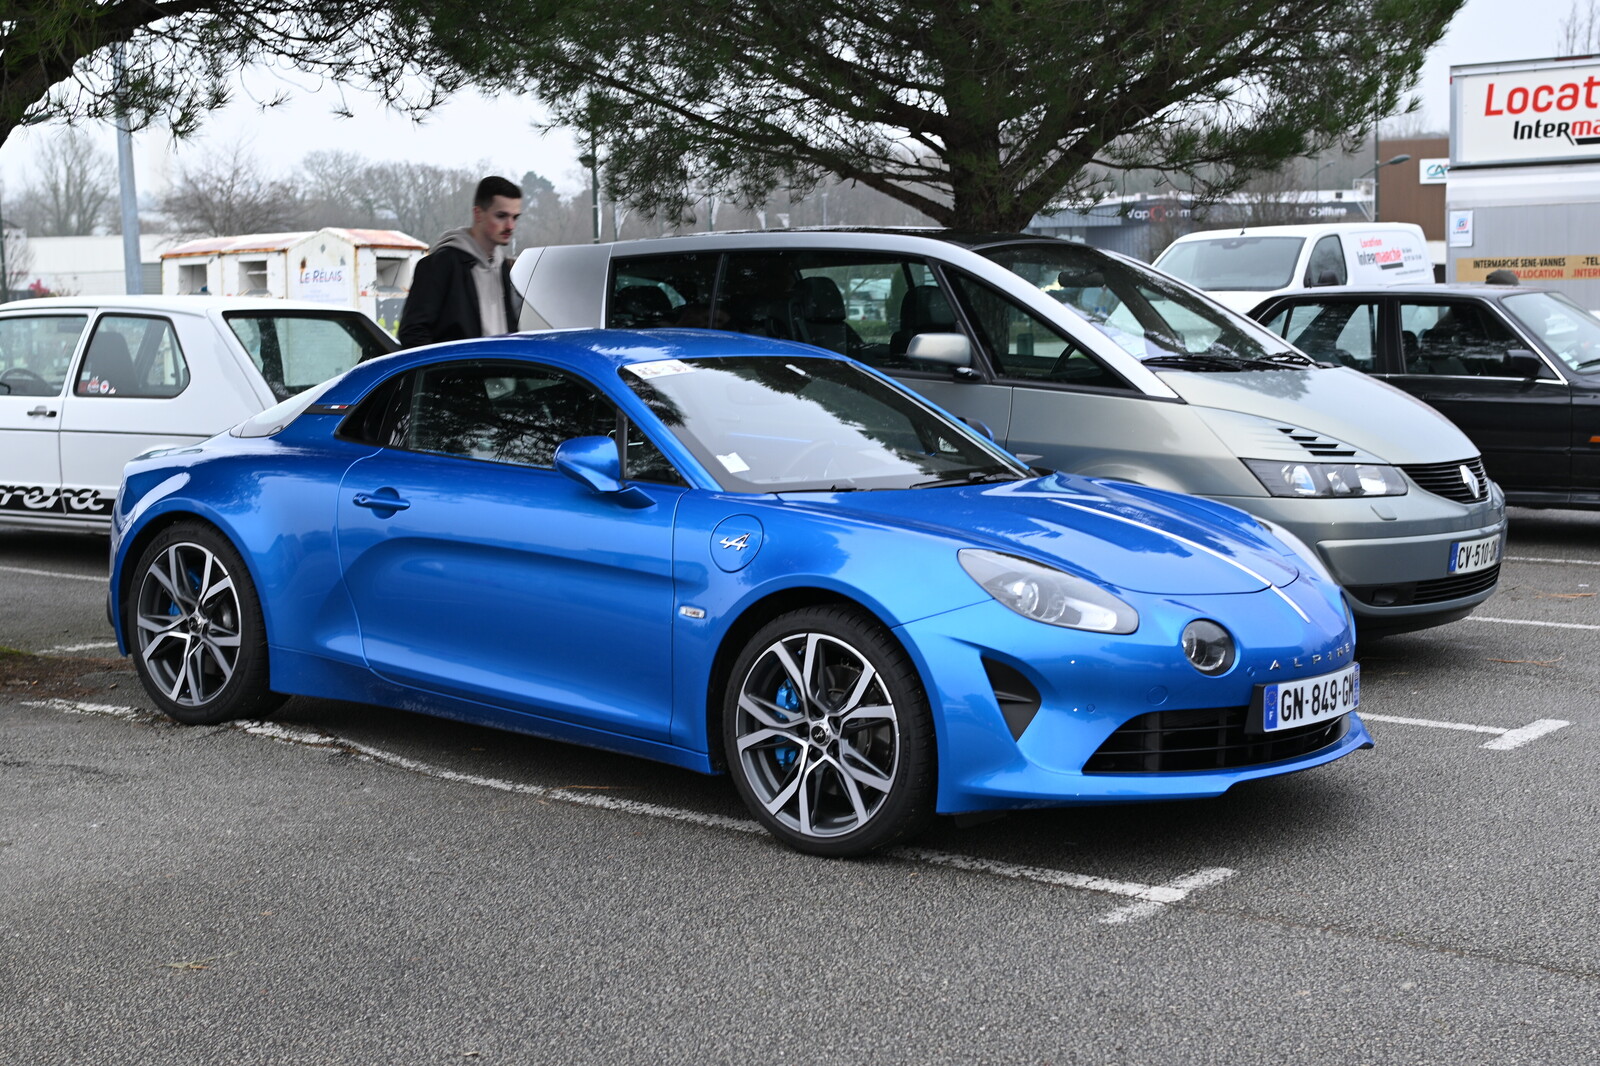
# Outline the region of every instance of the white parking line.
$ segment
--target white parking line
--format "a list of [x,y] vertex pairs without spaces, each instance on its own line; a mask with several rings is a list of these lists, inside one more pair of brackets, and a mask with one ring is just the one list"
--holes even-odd
[[1487,623],[1530,626],[1592,631],[1600,630],[1600,624],[1587,624],[1541,621],[1521,619],[1513,619],[1474,615],[1470,615],[1463,621],[1474,621]]
[[1504,561],[1516,562],[1541,563],[1571,565],[1583,565],[1600,566],[1600,561],[1596,561],[1547,557],[1528,557],[1506,556]]
[[104,584],[108,581],[108,577],[104,575],[95,576],[0,565],[0,571],[38,576],[50,577],[71,580],[89,581]]
[[1511,750],[1572,724],[1564,720],[1542,719],[1516,729],[1360,712],[1362,720],[1494,734],[1496,738],[1480,746],[1492,750]]
[[[449,781],[552,801],[751,834],[766,832],[755,822],[582,791],[527,784],[453,771],[326,734],[258,721],[237,721],[225,727],[293,745],[338,749],[362,760]],[[1109,912],[1099,920],[1108,924],[1121,924],[1153,915],[1187,898],[1194,891],[1221,883],[1237,871],[1223,867],[1201,868],[1160,886],[1119,881],[1053,869],[999,862],[953,853],[917,848],[894,848],[883,853],[888,857],[1007,878],[1128,898],[1136,901]],[[129,707],[58,699],[24,702],[28,706],[136,721],[165,722],[163,716]]]
[[61,645],[45,649],[38,654],[64,654],[73,652],[114,648],[118,645],[113,641],[107,641],[69,645]]

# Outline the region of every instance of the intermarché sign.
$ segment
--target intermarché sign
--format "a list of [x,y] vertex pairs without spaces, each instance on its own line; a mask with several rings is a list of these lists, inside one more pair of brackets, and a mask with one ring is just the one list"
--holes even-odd
[[1544,281],[1600,279],[1600,255],[1557,255],[1553,256],[1506,256],[1455,259],[1456,280],[1465,282],[1484,281],[1493,270],[1507,269],[1515,273],[1521,281]]
[[1600,63],[1592,59],[1494,64],[1452,68],[1452,167],[1600,159]]

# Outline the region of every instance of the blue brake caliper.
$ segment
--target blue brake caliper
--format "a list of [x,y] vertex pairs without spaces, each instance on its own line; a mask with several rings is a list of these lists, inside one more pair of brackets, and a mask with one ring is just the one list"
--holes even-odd
[[[791,681],[786,679],[779,687],[775,696],[775,704],[785,712],[790,712],[781,716],[786,723],[800,708],[800,699]],[[797,759],[798,747],[791,745],[786,745],[777,749],[773,753],[774,760],[780,770],[788,770]]]

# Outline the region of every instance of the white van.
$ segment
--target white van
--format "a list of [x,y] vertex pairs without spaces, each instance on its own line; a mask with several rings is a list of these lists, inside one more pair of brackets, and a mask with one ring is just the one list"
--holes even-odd
[[1294,289],[1335,285],[1379,286],[1432,283],[1434,276],[1422,228],[1416,224],[1376,222],[1269,226],[1195,232],[1176,239],[1155,261],[1154,267],[1200,290],[1232,309],[1244,314],[1270,296]]

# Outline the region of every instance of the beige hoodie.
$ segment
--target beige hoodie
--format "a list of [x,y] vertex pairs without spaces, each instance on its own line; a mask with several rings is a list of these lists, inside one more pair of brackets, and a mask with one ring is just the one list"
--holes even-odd
[[495,246],[491,255],[487,257],[471,233],[470,227],[462,227],[445,232],[430,251],[436,251],[446,247],[460,248],[471,253],[474,258],[472,273],[484,336],[496,336],[510,332],[506,317],[504,293],[501,283],[501,275],[504,252],[501,246]]

